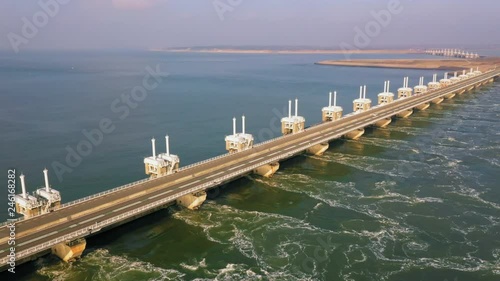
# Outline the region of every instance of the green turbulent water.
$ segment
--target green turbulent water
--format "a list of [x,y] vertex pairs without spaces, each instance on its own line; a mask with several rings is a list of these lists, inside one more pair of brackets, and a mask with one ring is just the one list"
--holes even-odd
[[[423,112],[415,112],[410,118],[395,120],[387,129],[369,129],[360,140],[335,140],[323,156],[300,156],[280,164],[280,169],[271,180],[251,175],[214,190],[199,211],[193,211],[172,207],[88,239],[84,257],[68,265],[49,255],[18,267],[15,280],[364,280],[500,280],[500,124],[499,85],[494,84],[436,105]],[[299,111],[311,125],[320,121],[320,110],[328,101],[328,90],[338,90],[340,103],[347,114],[361,84],[368,84],[368,97],[374,100],[383,87],[383,80],[391,80],[393,91],[400,86],[404,75],[410,76],[411,86],[423,74],[428,82],[433,71],[352,68],[315,66],[312,62],[337,57],[330,55],[256,55],[178,54],[138,52],[28,53],[15,57],[0,55],[0,125],[2,129],[0,169],[13,167],[25,173],[30,191],[43,184],[42,168],[49,167],[52,186],[60,190],[65,202],[108,189],[144,177],[142,158],[150,153],[149,137],[170,134],[172,152],[179,155],[184,165],[224,153],[224,136],[231,133],[231,117],[243,114],[247,116],[247,129],[259,142],[279,135],[279,119],[286,111],[287,99],[300,98]],[[58,179],[51,166],[54,161],[64,162],[67,146],[75,147],[82,138],[81,130],[95,128],[104,117],[112,119],[116,127],[78,166]],[[123,121],[109,108],[113,100],[140,84],[145,74],[145,66],[157,66],[170,73]],[[7,208],[6,193],[1,193],[0,206]],[[13,277],[3,272],[2,280]],[[159,140],[157,151],[164,151]]]

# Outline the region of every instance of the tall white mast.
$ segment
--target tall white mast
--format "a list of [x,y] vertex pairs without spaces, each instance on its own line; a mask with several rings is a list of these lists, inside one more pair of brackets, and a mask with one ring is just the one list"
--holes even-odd
[[24,174],[21,174],[20,177],[22,189],[22,195],[24,199],[27,199],[27,196],[25,182],[25,178]]
[[156,154],[155,143],[155,139],[153,138],[151,139],[152,145],[152,154],[153,158],[156,158]]
[[46,169],[43,170],[45,182],[45,187],[47,192],[50,192],[49,182],[48,175],[48,170]]
[[169,136],[167,135],[165,136],[166,144],[166,152],[167,156],[170,156],[169,147]]

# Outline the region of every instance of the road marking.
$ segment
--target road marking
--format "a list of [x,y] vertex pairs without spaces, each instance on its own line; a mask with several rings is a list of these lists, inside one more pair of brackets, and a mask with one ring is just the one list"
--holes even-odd
[[201,181],[202,180],[198,180],[191,182],[192,183],[185,184],[177,188],[180,189],[190,185],[194,184]]
[[136,202],[131,204],[129,204],[125,206],[114,210],[111,212],[116,212],[122,210],[131,206],[137,205],[138,204],[143,202],[141,201]]
[[173,192],[175,190],[168,190],[164,192],[153,196],[148,197],[148,199],[152,199],[166,194],[169,193]]
[[79,223],[78,224],[80,225],[85,223],[96,219],[104,216],[104,214],[102,214],[93,218],[88,219]]
[[251,163],[252,163],[260,160],[266,157],[261,157],[256,159],[255,159],[251,161],[248,162]]
[[208,178],[214,177],[219,175],[225,173],[224,171],[217,173],[207,177]]
[[242,164],[237,166],[236,166],[229,169],[229,170],[233,170],[246,165],[247,164]]
[[294,148],[296,146],[293,146],[283,149],[284,151],[289,150]]
[[39,240],[54,234],[58,233],[58,231],[53,231],[55,232],[51,232],[51,233],[40,236],[37,237],[28,241],[21,243],[17,245],[18,247],[35,241]]

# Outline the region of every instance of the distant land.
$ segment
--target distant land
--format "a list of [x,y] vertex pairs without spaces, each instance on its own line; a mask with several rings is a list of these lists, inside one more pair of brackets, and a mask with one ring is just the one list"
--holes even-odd
[[[357,50],[359,49],[345,50],[332,48],[309,46],[196,46],[194,47],[158,48],[149,49],[150,51],[163,52],[198,53],[242,54],[423,54],[426,48],[391,48],[367,49]],[[460,70],[479,67],[480,70],[490,69],[500,64],[500,58],[496,57],[482,57],[479,59],[466,60],[468,59],[452,59],[454,58],[440,59],[435,57],[427,59],[363,59],[341,60],[327,60],[314,63],[318,65],[337,66],[385,68],[410,69],[456,70]],[[482,47],[486,49],[497,49],[497,46]]]
[[451,70],[460,70],[479,67],[480,70],[484,70],[493,68],[498,65],[500,66],[500,58],[496,57],[484,57],[484,58],[468,60],[464,59],[366,59],[344,60],[328,60],[317,62],[318,65],[337,66],[364,67],[387,68],[410,69],[428,69]]
[[438,47],[434,46],[380,46],[373,47],[372,49],[357,49],[345,50],[337,47],[313,46],[303,45],[305,46],[270,46],[248,45],[213,45],[211,46],[187,46],[164,48],[151,48],[150,51],[167,52],[179,52],[202,53],[217,53],[240,54],[410,54],[423,53],[425,49],[434,48],[458,48],[466,50],[496,50],[500,49],[500,45],[493,45],[447,46],[442,46]]
[[222,47],[190,47],[186,48],[172,48],[154,49],[150,49],[151,51],[166,52],[181,52],[204,53],[221,53],[244,54],[347,54],[408,54],[421,53],[423,50],[411,49],[384,49],[362,50],[345,50],[321,48],[300,48],[296,47],[292,48],[252,48],[232,47],[228,48]]

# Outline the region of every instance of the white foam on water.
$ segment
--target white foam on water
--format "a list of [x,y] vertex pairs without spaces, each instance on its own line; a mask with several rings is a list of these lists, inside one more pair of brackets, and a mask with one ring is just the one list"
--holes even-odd
[[456,194],[465,197],[472,199],[477,202],[482,204],[483,206],[481,207],[489,207],[495,209],[500,210],[500,205],[494,202],[488,201],[480,197],[485,192],[481,192],[473,188],[461,184],[453,188],[453,191],[449,191],[448,193]]
[[[312,260],[312,273],[302,268],[302,263],[316,248],[320,247],[320,251],[324,251],[326,256],[332,249],[323,249],[316,240],[329,235],[336,235],[336,232],[316,227],[302,220],[278,214],[239,210],[225,205],[219,205],[213,202],[207,202],[204,206],[203,212],[181,211],[173,214],[173,218],[181,220],[188,224],[202,228],[208,239],[236,250],[245,257],[254,260],[257,264],[260,271],[254,272],[256,276],[265,276],[270,279],[278,277],[288,280],[300,280],[310,278],[318,278],[326,271],[317,260]],[[238,265],[232,265],[218,272],[219,281],[229,276],[238,280],[245,277],[249,268],[242,268]]]
[[[407,151],[413,147],[414,145],[407,141],[395,139],[386,138],[372,137],[364,137],[366,138],[361,138],[357,140],[353,141],[362,144],[366,145],[370,145],[384,148],[401,150],[403,151]],[[348,142],[352,142],[349,139]]]
[[337,153],[324,154],[325,159],[332,162],[349,166],[362,171],[384,175],[384,176],[388,175],[393,177],[408,178],[412,176],[408,174],[407,170],[415,171],[424,170],[431,171],[439,167],[425,162],[407,160],[405,156],[400,159],[390,159],[366,156]]
[[196,271],[200,269],[201,268],[206,268],[206,262],[204,257],[200,262],[198,262],[194,261],[194,264],[180,263],[180,266],[190,271]]
[[[92,271],[92,276],[88,276],[89,280],[101,280],[105,281],[114,280],[120,281],[125,280],[131,280],[126,277],[133,273],[134,278],[141,278],[141,280],[148,280],[152,281],[161,280],[182,280],[184,274],[174,269],[166,269],[158,267],[148,262],[141,261],[137,259],[119,255],[114,255],[105,249],[98,249],[83,256],[79,261],[72,263],[63,263],[62,261],[56,264],[43,266],[36,272],[41,275],[57,281],[71,280],[83,275],[89,275]],[[88,270],[90,268],[95,270]]]
[[496,167],[500,167],[500,159],[498,158],[487,158],[476,155],[470,155],[489,163],[491,165]]
[[426,130],[422,128],[415,127],[395,126],[387,126],[389,127],[385,128],[391,132],[396,132],[405,133],[409,135],[418,136],[426,135],[430,133]]

